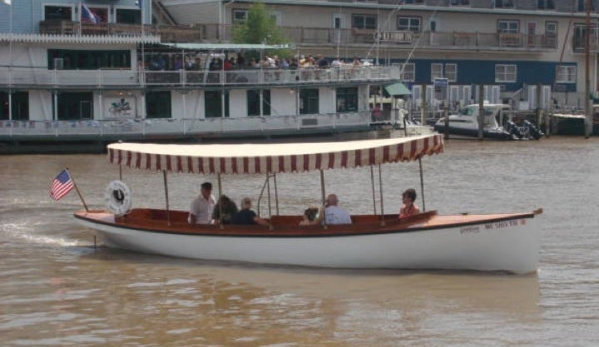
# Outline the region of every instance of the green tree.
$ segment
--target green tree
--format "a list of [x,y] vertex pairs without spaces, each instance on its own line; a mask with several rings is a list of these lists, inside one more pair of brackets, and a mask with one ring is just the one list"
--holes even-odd
[[[277,28],[275,18],[272,17],[268,8],[261,2],[257,0],[249,9],[247,19],[243,24],[238,25],[233,28],[233,43],[257,44],[280,45],[287,44],[288,42],[283,33]],[[283,49],[275,52],[271,51],[267,53],[283,56],[289,56],[291,51]]]

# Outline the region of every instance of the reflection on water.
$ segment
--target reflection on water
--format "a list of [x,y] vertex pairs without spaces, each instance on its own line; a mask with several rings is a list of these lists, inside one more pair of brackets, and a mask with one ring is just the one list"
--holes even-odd
[[[102,207],[105,184],[118,177],[118,169],[106,164],[105,156],[3,156],[0,171],[0,346],[278,346],[589,346],[596,341],[598,299],[593,295],[599,288],[599,243],[596,238],[598,205],[596,201],[599,142],[593,140],[551,138],[536,142],[488,143],[450,141],[444,154],[423,160],[426,186],[426,209],[437,209],[440,213],[467,212],[509,212],[543,207],[545,211],[539,218],[543,239],[539,275],[515,276],[496,273],[326,270],[289,267],[271,267],[166,258],[93,247],[92,233],[74,223],[71,212],[83,207],[74,193],[55,203],[46,196],[51,179],[65,166],[69,166],[90,207]],[[339,193],[342,205],[357,214],[373,211],[369,169],[326,171],[327,191]],[[321,193],[317,174],[278,175],[277,179],[281,213],[300,213],[307,205],[317,203]],[[398,194],[409,186],[419,188],[417,164],[383,166],[385,211],[396,211],[399,206]],[[123,179],[131,186],[136,206],[163,207],[162,175],[125,169]],[[169,195],[172,208],[186,209],[201,182],[215,176],[169,175]],[[264,182],[264,176],[227,176],[222,179],[225,192],[237,200],[246,195],[256,197]]]

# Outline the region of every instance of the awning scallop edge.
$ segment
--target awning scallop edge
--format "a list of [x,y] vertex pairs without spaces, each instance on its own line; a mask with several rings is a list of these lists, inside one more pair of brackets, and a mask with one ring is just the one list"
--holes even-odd
[[108,159],[110,163],[127,167],[147,170],[186,173],[213,174],[230,174],[283,173],[357,167],[416,160],[424,156],[441,153],[444,148],[443,136],[438,134],[404,138],[335,142],[267,144],[221,144],[199,145],[126,143],[117,143],[108,145]]

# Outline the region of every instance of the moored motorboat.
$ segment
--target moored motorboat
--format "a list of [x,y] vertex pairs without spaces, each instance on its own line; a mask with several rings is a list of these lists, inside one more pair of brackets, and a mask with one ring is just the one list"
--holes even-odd
[[[482,105],[485,113],[482,131],[482,137],[486,139],[505,140],[517,140],[540,139],[543,134],[538,128],[529,121],[525,120],[519,125],[512,120],[512,114],[510,106],[506,104],[492,104],[486,103]],[[444,116],[436,122],[434,126],[434,130],[443,134],[447,133],[453,138],[477,138],[479,135],[479,118],[480,104],[472,104],[462,108],[458,114],[449,115],[447,125]]]
[[[387,214],[351,215],[352,224],[299,226],[301,215],[273,215],[266,217],[269,225],[200,225],[190,226],[187,222],[187,212],[168,210],[168,199],[166,209],[140,208],[130,209],[129,191],[122,183],[109,186],[108,201],[117,205],[101,211],[77,211],[74,216],[82,225],[96,230],[107,246],[154,254],[188,258],[316,267],[351,268],[438,269],[496,271],[527,273],[536,271],[540,244],[540,233],[533,218],[542,211],[476,215],[464,214],[443,216],[434,211],[429,211],[405,218]],[[368,166],[375,167],[381,164],[417,160],[443,151],[442,134],[415,137],[343,142],[269,145],[257,144],[235,145],[165,145],[120,143],[109,145],[108,155],[110,163],[124,167],[143,169],[167,172],[224,174],[270,174]]]

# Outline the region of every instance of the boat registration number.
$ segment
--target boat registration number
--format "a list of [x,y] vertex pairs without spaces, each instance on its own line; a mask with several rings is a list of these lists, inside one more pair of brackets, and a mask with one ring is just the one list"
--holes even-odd
[[[513,220],[490,223],[484,225],[484,230],[498,229],[516,227],[520,225],[526,225],[526,219],[521,219],[519,220]],[[477,225],[473,226],[464,226],[460,228],[460,233],[462,234],[475,233],[479,233],[481,226]]]

